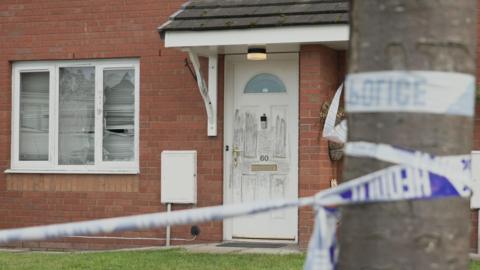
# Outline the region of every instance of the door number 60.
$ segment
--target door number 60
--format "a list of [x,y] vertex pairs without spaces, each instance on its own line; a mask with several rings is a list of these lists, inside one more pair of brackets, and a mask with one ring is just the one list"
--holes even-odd
[[267,155],[260,155],[260,161],[268,161],[269,160],[269,156]]

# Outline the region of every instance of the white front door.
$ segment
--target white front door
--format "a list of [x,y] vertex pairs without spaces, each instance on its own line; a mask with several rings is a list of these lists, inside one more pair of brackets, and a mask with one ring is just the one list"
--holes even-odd
[[[227,59],[227,89],[226,97],[231,99],[225,106],[225,110],[230,110],[226,114],[226,157],[226,173],[227,179],[226,192],[230,194],[227,203],[258,202],[279,199],[296,199],[298,194],[298,54],[283,54],[269,57],[268,61],[247,61],[242,58]],[[230,239],[258,239],[297,240],[297,209],[289,209],[262,214],[238,218],[234,218],[230,224]]]

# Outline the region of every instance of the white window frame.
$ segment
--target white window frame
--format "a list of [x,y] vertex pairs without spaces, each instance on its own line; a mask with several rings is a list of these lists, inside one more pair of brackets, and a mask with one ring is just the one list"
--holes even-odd
[[[111,59],[109,60],[88,60],[56,61],[39,61],[17,62],[13,64],[12,71],[12,99],[11,168],[5,171],[8,173],[67,173],[90,174],[139,174],[139,124],[140,102],[139,98],[140,84],[140,67],[138,59]],[[63,67],[82,67],[86,66],[95,66],[95,165],[58,165],[58,112],[59,104],[58,100],[59,86],[59,69]],[[134,69],[134,83],[135,87],[134,94],[135,102],[134,107],[135,111],[134,116],[134,157],[133,161],[103,161],[103,70]],[[49,161],[19,161],[20,110],[20,74],[23,72],[45,72],[49,72]]]

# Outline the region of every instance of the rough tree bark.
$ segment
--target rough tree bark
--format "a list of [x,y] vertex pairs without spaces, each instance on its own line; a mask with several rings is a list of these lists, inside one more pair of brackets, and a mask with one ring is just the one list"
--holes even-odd
[[[349,73],[389,70],[421,70],[457,72],[474,74],[476,70],[476,0],[351,0],[351,40],[349,54]],[[436,269],[468,269],[469,235],[469,202],[462,198],[429,201],[409,201],[344,207],[339,234],[340,238],[340,255],[339,269],[371,270]],[[384,143],[407,147],[438,155],[466,154],[470,152],[473,132],[473,120],[469,117],[433,114],[401,113],[350,113],[348,117],[348,140]],[[387,167],[391,164],[370,159],[346,157],[343,178],[347,180]]]

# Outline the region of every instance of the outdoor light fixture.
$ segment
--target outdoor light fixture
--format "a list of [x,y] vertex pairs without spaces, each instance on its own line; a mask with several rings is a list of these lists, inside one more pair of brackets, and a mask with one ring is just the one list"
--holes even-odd
[[261,60],[265,60],[267,59],[267,55],[266,48],[258,47],[250,47],[252,48],[248,48],[247,59],[250,60],[258,61]]

